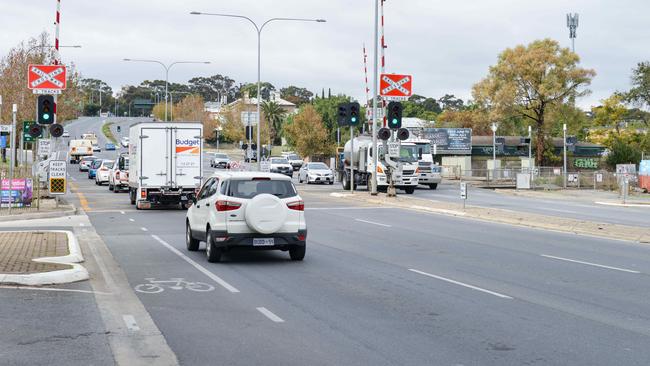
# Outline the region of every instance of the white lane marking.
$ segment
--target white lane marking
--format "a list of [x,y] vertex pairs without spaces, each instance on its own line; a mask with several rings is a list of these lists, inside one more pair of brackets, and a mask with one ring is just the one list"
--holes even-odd
[[72,181],[76,181],[77,179],[75,177],[71,176],[69,176]]
[[147,228],[143,227],[141,227],[141,230],[145,232],[149,231],[148,230]]
[[578,214],[578,212],[569,210],[557,209],[541,207],[536,207],[536,209],[546,211],[558,212],[567,213]]
[[308,207],[304,209],[307,210],[365,210],[370,209],[374,210],[379,209],[395,209],[395,207]]
[[120,214],[125,214],[125,211],[120,211]]
[[236,288],[228,283],[224,280],[196,262],[182,253],[171,245],[166,242],[156,235],[153,234],[150,236],[167,248],[204,274],[211,279],[229,291],[233,293],[239,293],[240,291]]
[[134,222],[135,220],[133,218],[129,218],[129,221]]
[[273,313],[269,310],[264,307],[257,307],[256,309],[272,321],[277,323],[281,323],[285,321],[284,320]]
[[82,227],[86,225],[83,223],[78,223],[80,224],[78,225]]
[[638,274],[641,273],[640,271],[632,270],[616,267],[604,265],[588,262],[577,260],[560,257],[549,255],[541,254],[540,256],[553,259],[565,261],[570,262],[598,267],[602,268],[615,270],[625,272]]
[[391,227],[391,225],[384,224],[370,221],[359,219],[355,219],[355,221],[361,222],[374,225],[385,227]]
[[606,202],[595,201],[594,203],[596,204],[609,206],[626,207],[641,207],[650,208],[650,204],[629,204]]
[[128,330],[133,331],[139,331],[140,329],[133,315],[125,314],[124,316],[123,314],[123,319],[126,325]]
[[111,293],[95,291],[87,290],[72,289],[58,288],[41,287],[21,286],[10,286],[2,285],[0,288],[5,289],[28,290],[44,291],[63,292],[69,292],[82,293],[91,294],[108,295],[112,295]]
[[454,284],[486,293],[502,298],[507,299],[514,299],[510,296],[506,295],[496,292],[485,289],[475,286],[443,277],[424,272],[414,269],[409,269],[409,271],[437,279]]

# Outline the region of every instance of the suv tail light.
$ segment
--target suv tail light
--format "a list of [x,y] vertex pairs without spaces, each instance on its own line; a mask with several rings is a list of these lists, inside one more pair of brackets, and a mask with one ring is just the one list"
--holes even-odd
[[232,201],[220,200],[218,200],[215,205],[218,212],[219,211],[230,211],[239,209],[241,207],[241,203]]
[[292,203],[287,203],[287,207],[290,209],[300,211],[304,211],[304,201],[300,200],[301,201],[290,202]]
[[141,192],[141,198],[146,199],[147,195],[147,193],[146,189],[142,189]]

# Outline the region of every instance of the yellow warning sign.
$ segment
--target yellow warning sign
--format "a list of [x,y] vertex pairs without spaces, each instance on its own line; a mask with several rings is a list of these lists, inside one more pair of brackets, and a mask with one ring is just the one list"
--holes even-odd
[[66,192],[66,178],[50,178],[49,181],[49,193],[52,194],[65,194]]

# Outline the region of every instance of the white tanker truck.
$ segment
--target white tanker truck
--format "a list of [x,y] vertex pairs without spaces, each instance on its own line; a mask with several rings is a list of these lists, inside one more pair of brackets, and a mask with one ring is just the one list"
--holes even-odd
[[[353,139],[353,144],[348,140],[344,146],[343,162],[339,174],[344,189],[349,190],[350,186],[351,166],[351,152],[353,156],[354,183],[355,187],[358,185],[369,187],[369,183],[373,170],[377,169],[377,189],[383,191],[388,188],[389,182],[386,174],[388,171],[384,162],[384,148],[381,140],[378,144],[379,152],[377,168],[374,166],[372,146],[372,137],[367,135],[362,135]],[[415,145],[402,145],[400,151],[400,159],[395,159],[399,163],[400,167],[394,174],[394,186],[398,189],[402,189],[408,194],[412,194],[418,185],[418,152]]]

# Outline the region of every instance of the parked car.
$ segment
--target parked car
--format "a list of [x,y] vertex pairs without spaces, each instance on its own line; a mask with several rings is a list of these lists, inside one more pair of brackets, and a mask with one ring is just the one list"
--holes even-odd
[[277,173],[286,175],[292,178],[293,172],[293,168],[287,159],[280,157],[272,157],[269,159],[270,169],[270,173]]
[[70,136],[70,135],[69,131],[65,130],[64,131],[62,135],[62,137],[67,138],[71,137]]
[[303,159],[298,156],[297,154],[293,153],[283,153],[282,156],[283,157],[287,159],[293,168],[294,172],[298,170],[302,167],[304,163]]
[[106,143],[105,146],[105,150],[108,151],[116,150],[116,148],[115,144],[111,143]]
[[289,251],[291,260],[301,260],[305,257],[307,229],[304,213],[304,203],[290,179],[280,174],[257,172],[217,172],[203,184],[197,196],[192,198],[193,203],[189,208],[186,215],[186,248],[191,251],[198,250],[200,241],[206,242],[206,254],[209,262],[220,262],[223,253],[234,247]]
[[97,168],[98,170],[102,163],[102,159],[96,159],[92,161],[93,162],[89,165],[88,172],[88,179],[95,179]]
[[109,173],[109,179],[108,183],[110,191],[117,193],[122,190],[129,190],[128,174],[129,166],[129,158],[128,154],[123,154],[119,156],[117,161],[113,166]]
[[122,137],[120,142],[123,148],[124,146],[125,148],[129,146],[129,137]]
[[329,183],[330,185],[334,183],[334,175],[331,169],[325,164],[321,162],[306,163],[299,171],[298,175],[298,179],[300,183],[305,182],[308,184],[313,183]]
[[101,149],[99,145],[97,144],[93,144],[92,147],[92,151],[95,152],[101,152]]
[[223,169],[227,168],[230,162],[230,159],[228,155],[223,153],[215,153],[211,159],[210,162],[210,166],[214,168],[218,168]]
[[96,170],[95,175],[95,184],[97,185],[101,185],[104,183],[108,183],[109,179],[109,174],[114,164],[114,160],[102,160],[101,164],[100,165]]
[[89,167],[93,161],[98,159],[97,157],[93,156],[86,156],[82,158],[81,159],[79,165],[79,171],[88,171],[89,169]]

